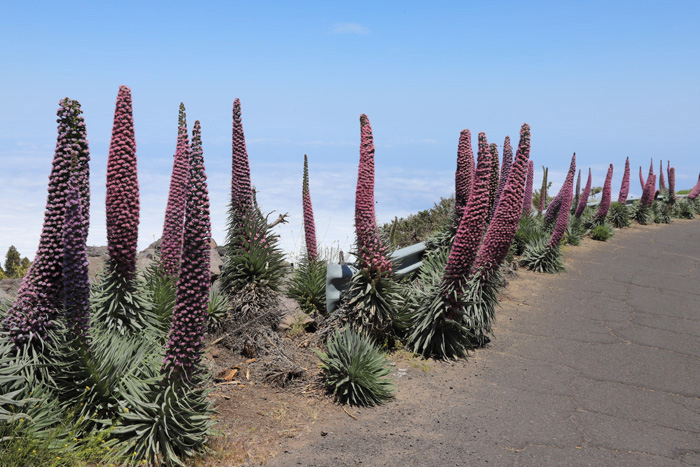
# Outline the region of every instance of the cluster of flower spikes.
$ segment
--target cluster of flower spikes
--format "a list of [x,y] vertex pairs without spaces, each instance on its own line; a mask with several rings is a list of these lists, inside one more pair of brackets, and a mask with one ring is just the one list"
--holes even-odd
[[611,201],[611,185],[613,173],[613,164],[610,164],[603,187],[601,201],[597,211],[595,217],[601,221],[605,219],[608,213],[610,207]]
[[660,160],[659,173],[659,186],[661,190],[667,190],[666,181],[664,175],[663,166],[663,162],[664,161]]
[[[48,192],[43,225],[38,248],[33,262],[18,292],[17,298],[5,317],[2,324],[4,329],[8,330],[14,344],[20,346],[28,342],[33,335],[42,340],[45,336],[45,329],[50,326],[57,313],[64,306],[63,279],[63,235],[67,194],[71,172],[71,165],[75,164],[75,183],[86,213],[89,208],[89,151],[85,125],[79,101],[66,98],[60,101],[57,113],[58,134],[48,186]],[[89,226],[89,220],[84,218],[81,224],[86,236]]]
[[462,216],[450,253],[443,277],[445,296],[446,300],[452,300],[454,291],[461,293],[464,280],[468,277],[477,254],[487,223],[487,218],[489,213],[488,198],[489,185],[491,176],[492,154],[489,149],[486,136],[483,132],[478,134],[478,144],[477,163],[471,195]]
[[551,249],[554,249],[558,247],[565,233],[568,224],[573,192],[573,181],[576,170],[576,162],[575,153],[574,153],[571,160],[569,172],[560,191],[561,195],[561,203],[559,213],[553,233],[547,246]]
[[530,215],[532,207],[533,191],[534,165],[533,161],[530,160],[528,163],[528,169],[525,190],[523,201],[522,215],[527,218]]
[[462,214],[468,202],[474,181],[474,172],[475,170],[474,157],[471,144],[471,135],[470,130],[465,129],[460,132],[457,157],[457,167],[455,175],[455,217],[458,224],[461,220]]
[[629,157],[627,157],[626,160],[624,172],[618,199],[619,204],[625,204],[629,193],[630,177],[630,172]]
[[651,207],[654,200],[655,193],[656,179],[656,175],[650,175],[647,180],[644,190],[640,199],[640,205],[643,207]]
[[163,367],[166,378],[179,381],[188,381],[197,369],[202,353],[208,313],[208,305],[210,285],[210,242],[211,238],[210,205],[203,157],[201,137],[201,127],[199,121],[195,121],[193,131],[189,182],[187,192],[183,249],[181,267],[177,285],[176,302],[167,343]]
[[697,198],[700,193],[700,176],[699,174],[698,180],[696,184],[691,190],[687,196],[687,198],[693,200]]
[[112,270],[128,283],[135,274],[140,205],[139,200],[139,187],[137,173],[137,164],[131,91],[127,86],[120,86],[117,99],[107,166],[106,208],[108,253]]
[[249,161],[241,117],[241,107],[240,100],[236,98],[233,104],[232,147],[232,174],[231,197],[231,208],[233,213],[242,219],[245,216],[252,210],[252,188]]
[[316,261],[317,257],[317,247],[315,225],[312,204],[310,195],[309,184],[308,159],[306,153],[304,156],[304,166],[302,192],[303,210],[304,224],[305,240],[307,251],[307,256],[310,262]]
[[499,182],[500,167],[498,149],[496,144],[492,143],[489,147],[492,159],[491,174],[489,185],[489,212],[488,219],[492,218],[492,213],[496,201]]
[[493,273],[497,271],[507,254],[518,227],[521,214],[524,190],[524,185],[530,153],[530,128],[529,124],[523,124],[520,131],[520,140],[509,180],[504,189],[503,196],[495,215],[488,228],[476,259],[472,268],[472,274],[480,274],[482,282],[490,279]]
[[591,170],[589,167],[589,172],[587,182],[584,188],[577,208],[575,214],[576,219],[580,218],[586,207],[590,193],[591,189],[592,181],[592,177]]
[[671,170],[670,161],[667,161],[667,175],[670,180],[670,172]]
[[498,186],[496,193],[494,205],[490,215],[493,217],[497,208],[501,196],[506,183],[507,183],[513,161],[513,152],[509,136],[506,135],[503,148],[503,159]]
[[671,167],[669,170],[668,179],[669,183],[668,190],[669,199],[672,203],[676,201],[675,184],[675,168]]
[[187,189],[189,178],[190,148],[184,103],[180,103],[178,122],[178,130],[176,150],[174,157],[163,231],[161,247],[161,264],[166,274],[176,278],[179,271],[183,245],[183,228]]
[[581,171],[579,168],[577,179],[575,192],[572,204],[572,209],[574,209],[578,207],[578,203],[580,198],[581,178]]
[[375,150],[371,125],[367,116],[363,114],[360,116],[361,134],[360,157],[356,190],[355,213],[356,242],[357,254],[361,269],[365,269],[385,275],[390,275],[392,271],[392,264],[387,256],[385,247],[379,239],[376,223],[374,194],[375,176],[374,156]]
[[547,184],[548,168],[543,167],[543,180],[539,198],[538,207],[538,214],[542,214],[546,206],[547,190]]
[[76,180],[77,171],[73,173],[70,179],[66,205],[63,239],[64,248],[63,253],[63,265],[64,312],[67,325],[73,337],[84,346],[87,346],[90,316],[90,287],[87,250],[86,246],[87,234],[83,227],[83,218],[90,214],[82,209],[82,204]]

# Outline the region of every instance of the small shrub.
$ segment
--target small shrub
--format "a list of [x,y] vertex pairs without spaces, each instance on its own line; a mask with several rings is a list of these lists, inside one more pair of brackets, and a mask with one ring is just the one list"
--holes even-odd
[[673,208],[671,212],[672,217],[683,219],[695,219],[695,207],[693,202],[686,199],[678,199]]
[[326,277],[326,266],[323,262],[315,261],[310,261],[307,259],[301,262],[300,268],[295,271],[290,283],[287,293],[287,296],[297,301],[304,312],[308,314],[315,313],[325,314],[326,310],[326,299],[325,295]]
[[559,247],[550,248],[545,240],[540,240],[532,244],[527,246],[521,260],[521,264],[531,270],[542,273],[548,273],[552,274],[564,271],[565,269],[561,256],[561,252]]
[[629,227],[631,222],[629,209],[626,205],[618,202],[611,203],[610,209],[608,213],[608,219],[611,224],[616,228],[620,228]]
[[653,222],[653,213],[650,207],[644,206],[640,203],[636,203],[632,209],[632,218],[636,221],[641,225],[647,225]]
[[549,239],[549,236],[543,227],[541,217],[529,217],[522,217],[515,235],[513,243],[513,251],[515,255],[522,255],[527,247],[539,241],[544,241]]
[[603,224],[597,226],[592,229],[591,234],[591,238],[595,240],[602,241],[606,241],[613,236],[614,232],[609,226]]
[[387,377],[392,373],[387,360],[376,346],[370,337],[348,328],[336,331],[328,343],[327,353],[317,352],[321,365],[326,387],[334,394],[340,403],[361,406],[372,406],[381,404],[393,397],[395,389],[392,379]]

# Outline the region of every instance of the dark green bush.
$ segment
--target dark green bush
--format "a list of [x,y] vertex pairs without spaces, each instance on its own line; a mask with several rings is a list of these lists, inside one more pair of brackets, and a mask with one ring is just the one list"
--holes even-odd
[[360,334],[350,328],[337,331],[328,341],[326,353],[317,352],[326,386],[336,397],[341,404],[348,404],[358,406],[372,406],[381,404],[391,398],[395,389],[392,379],[387,377],[392,373],[387,360],[376,346],[371,338],[364,334]]
[[400,219],[396,218],[393,222],[384,224],[379,227],[379,232],[381,237],[386,240],[388,245],[392,248],[400,248],[424,241],[426,240],[436,232],[449,225],[452,219],[454,210],[454,197],[443,198],[431,208],[408,216]]
[[326,275],[326,267],[325,263],[318,261],[309,261],[305,259],[301,263],[299,269],[296,270],[293,275],[287,291],[287,296],[297,301],[304,312],[308,314],[316,312],[322,314],[326,314],[326,299],[325,295]]
[[611,224],[616,228],[620,228],[629,227],[631,223],[630,213],[630,209],[624,204],[617,202],[613,202],[608,213],[608,219]]
[[602,241],[606,241],[613,236],[614,232],[609,226],[603,224],[597,226],[592,229],[591,234],[591,238],[595,240]]
[[521,264],[531,270],[542,273],[557,273],[565,270],[559,247],[549,248],[547,240],[540,240],[527,246],[524,252],[521,260]]

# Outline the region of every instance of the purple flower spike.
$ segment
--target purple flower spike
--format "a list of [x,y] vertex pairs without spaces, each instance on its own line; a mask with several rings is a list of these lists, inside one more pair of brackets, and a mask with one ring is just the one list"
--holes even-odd
[[640,205],[644,207],[650,207],[654,201],[655,193],[656,175],[650,175],[647,179],[647,183],[644,190],[641,198],[640,199]]
[[361,129],[361,136],[360,159],[358,171],[358,178],[356,192],[355,217],[358,257],[361,269],[366,269],[381,273],[390,274],[392,270],[392,264],[386,256],[386,249],[382,244],[379,238],[376,224],[374,194],[374,155],[375,151],[371,126],[368,117],[362,113],[360,117]]
[[548,248],[553,249],[558,247],[565,233],[568,224],[572,200],[573,188],[573,181],[576,170],[575,152],[572,157],[568,174],[560,191],[561,195],[561,205],[559,209],[559,214],[557,219],[555,228],[548,244]]
[[492,170],[491,171],[492,156],[484,133],[478,133],[478,159],[472,192],[457,231],[450,253],[443,277],[444,282],[448,285],[446,291],[461,290],[461,284],[468,276],[476,256],[486,226],[488,213],[488,196]]
[[500,266],[508,251],[517,230],[521,214],[524,191],[524,185],[530,152],[530,128],[529,124],[523,124],[520,131],[520,139],[514,163],[511,170],[511,174],[504,190],[502,199],[491,223],[488,228],[471,272],[480,274],[483,280],[487,280]]
[[179,274],[183,240],[183,230],[186,196],[189,174],[190,149],[184,104],[181,102],[179,111],[177,144],[173,164],[169,194],[166,210],[165,221],[161,246],[161,261],[166,274],[175,277]]
[[539,198],[538,207],[538,215],[541,215],[543,213],[546,206],[547,190],[547,185],[548,185],[547,181],[548,169],[543,166],[543,180]]
[[63,271],[64,311],[67,324],[73,335],[82,345],[86,346],[88,337],[90,313],[90,285],[88,269],[88,261],[86,245],[87,233],[83,228],[83,214],[79,190],[76,181],[78,173],[74,172],[70,179],[68,190],[63,237],[64,246],[63,255]]
[[117,98],[107,168],[106,207],[108,249],[111,266],[124,280],[130,281],[135,273],[140,205],[139,200],[139,188],[137,174],[137,164],[131,92],[127,86],[120,86]]
[[589,167],[589,173],[586,185],[585,186],[578,206],[575,213],[575,217],[579,219],[586,207],[590,193],[591,189],[592,179],[591,170]]
[[580,200],[581,178],[581,170],[579,169],[578,173],[576,186],[574,198],[572,204],[571,203],[572,209],[572,214],[578,206],[579,200]]
[[605,219],[609,210],[611,202],[611,184],[613,173],[613,164],[610,164],[606,177],[603,188],[601,201],[597,212],[595,217],[601,221]]
[[640,165],[639,170],[639,177],[642,191],[645,189],[646,185],[646,183],[642,173],[642,168]]
[[669,181],[670,179],[670,172],[671,168],[670,165],[670,161],[667,161],[667,174]]
[[462,217],[462,213],[468,202],[473,184],[474,174],[474,157],[471,144],[471,135],[470,130],[466,129],[461,131],[458,145],[457,166],[455,177],[455,217],[458,224]]
[[[45,336],[45,330],[64,306],[63,267],[64,242],[63,237],[67,194],[72,165],[74,166],[73,181],[83,205],[84,212],[88,212],[90,203],[89,182],[89,151],[85,125],[79,101],[66,98],[60,101],[57,113],[58,133],[49,181],[47,199],[43,225],[38,248],[33,262],[18,292],[17,298],[3,320],[2,327],[10,332],[10,336],[17,347],[26,343],[34,336],[42,340]],[[86,214],[80,222],[82,233],[87,236],[89,221]]]
[[664,161],[660,160],[660,166],[659,179],[660,189],[665,190],[667,189],[666,182],[664,175],[663,166],[663,162]]
[[204,165],[201,138],[201,127],[199,121],[195,121],[192,136],[191,163],[185,215],[184,240],[180,274],[177,285],[176,300],[170,332],[168,338],[163,368],[166,373],[166,377],[185,382],[189,381],[199,365],[204,345],[203,341],[207,323],[210,282],[210,242],[211,236],[210,207],[206,175]]
[[650,166],[647,179],[653,175],[655,175],[654,172],[653,158],[652,157],[650,164]]
[[671,167],[669,170],[669,185],[668,189],[669,197],[672,203],[676,201],[675,186],[675,168]]
[[528,170],[523,203],[523,209],[522,213],[523,217],[529,217],[531,212],[532,206],[533,190],[534,168],[534,163],[530,160],[528,163]]
[[506,136],[504,141],[503,158],[503,162],[501,167],[501,171],[494,206],[491,214],[492,218],[497,208],[503,190],[510,174],[511,168],[513,161],[513,152],[509,136]]
[[629,157],[626,158],[625,168],[618,199],[618,203],[625,204],[629,193],[629,189],[630,181],[629,183],[630,175]]
[[251,182],[249,160],[247,152],[241,117],[241,107],[240,100],[236,98],[233,105],[232,149],[232,175],[231,198],[231,209],[238,219],[232,219],[235,225],[244,217],[252,206],[252,187]]
[[312,262],[315,262],[317,258],[317,252],[316,235],[314,219],[309,187],[308,159],[305,153],[304,158],[303,187],[302,186],[303,209],[304,225],[305,239],[308,259]]
[[699,174],[698,180],[696,184],[691,190],[687,196],[688,199],[692,199],[693,200],[697,198],[700,193],[700,176]]
[[553,225],[558,217],[559,211],[562,205],[563,187],[562,187],[550,204],[548,206],[546,210],[544,219],[545,225]]
[[490,219],[494,208],[496,199],[498,186],[499,182],[499,175],[500,169],[499,156],[497,147],[498,146],[494,143],[490,145],[489,149],[491,153],[491,175],[489,187],[489,219]]

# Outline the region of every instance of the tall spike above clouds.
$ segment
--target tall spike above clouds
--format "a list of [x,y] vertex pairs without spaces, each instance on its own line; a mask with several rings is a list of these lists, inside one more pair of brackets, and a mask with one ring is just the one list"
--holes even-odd
[[304,158],[303,180],[302,187],[302,194],[303,212],[305,239],[308,261],[316,261],[317,257],[317,249],[315,225],[309,187],[309,182],[308,159],[305,153]]
[[471,144],[471,135],[470,130],[465,129],[460,132],[457,159],[457,167],[455,177],[455,215],[457,224],[461,220],[463,211],[469,200],[473,184],[475,165],[473,152]]
[[127,86],[120,86],[115,109],[113,126],[107,166],[106,210],[107,228],[107,241],[111,268],[127,282],[135,275],[140,207],[136,149],[131,91]]
[[180,103],[178,122],[178,130],[176,150],[174,157],[162,239],[161,246],[161,259],[163,268],[168,275],[175,277],[179,274],[183,243],[185,207],[186,203],[187,187],[189,182],[190,148],[184,103]]

